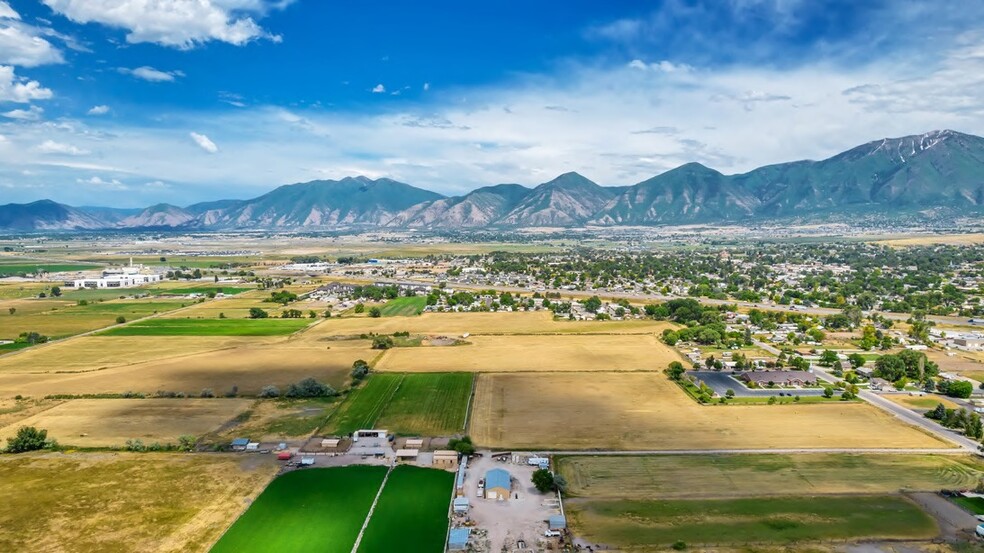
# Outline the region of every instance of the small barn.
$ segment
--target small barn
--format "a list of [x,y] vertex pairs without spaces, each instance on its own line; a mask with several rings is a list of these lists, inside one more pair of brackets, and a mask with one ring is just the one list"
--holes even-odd
[[247,446],[251,442],[246,438],[237,438],[232,440],[231,445],[231,449],[234,451],[245,451]]
[[453,500],[453,510],[455,514],[466,514],[469,510],[470,506],[470,502],[468,498],[464,497],[458,497]]
[[325,438],[321,440],[321,448],[337,448],[339,444],[340,440],[335,438]]
[[467,545],[470,535],[470,528],[454,528],[449,531],[448,550],[453,551],[461,551],[467,549]]
[[558,515],[551,515],[548,519],[548,528],[551,530],[563,530],[567,528],[566,519],[564,515],[556,514]]
[[485,481],[485,497],[488,499],[503,500],[508,500],[511,493],[511,476],[505,469],[490,469],[486,474]]
[[399,462],[415,462],[420,452],[416,449],[398,449],[395,453],[396,460]]
[[315,459],[312,455],[312,457],[302,457],[300,461],[300,465],[303,466],[313,466],[315,463]]
[[447,470],[456,470],[458,467],[458,455],[456,451],[450,450],[438,450],[433,452],[433,459],[432,463],[435,468],[439,468]]
[[405,441],[404,448],[409,449],[416,449],[418,450],[423,448],[423,439],[417,438],[410,438]]

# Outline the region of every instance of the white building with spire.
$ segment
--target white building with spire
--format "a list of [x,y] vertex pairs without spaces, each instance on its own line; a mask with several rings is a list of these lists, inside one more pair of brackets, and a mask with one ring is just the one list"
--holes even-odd
[[102,271],[101,277],[77,279],[65,284],[77,288],[101,289],[106,288],[126,288],[137,287],[162,281],[161,275],[146,271],[143,265],[134,265],[131,258],[128,266],[117,268],[108,268]]

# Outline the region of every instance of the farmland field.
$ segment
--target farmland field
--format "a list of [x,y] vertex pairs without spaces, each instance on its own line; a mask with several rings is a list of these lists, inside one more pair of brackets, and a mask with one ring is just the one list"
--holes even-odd
[[[179,302],[134,300],[117,300],[90,304],[85,306],[79,306],[65,300],[57,299],[47,300],[16,300],[2,303],[3,310],[0,316],[0,338],[16,338],[20,333],[34,331],[55,339],[115,325],[117,317],[122,316],[131,320],[178,309],[184,306]],[[16,313],[12,315],[7,311],[9,307],[16,308]]]
[[123,326],[105,331],[101,335],[110,336],[277,336],[291,334],[307,326],[311,321],[307,319],[198,319],[158,318]]
[[51,263],[45,262],[32,263],[23,262],[0,262],[0,277],[10,276],[14,276],[42,271],[50,273],[75,272],[92,270],[101,268],[98,265],[86,264]]
[[176,444],[180,435],[199,436],[216,428],[248,408],[250,400],[224,399],[88,399],[70,400],[0,429],[0,441],[15,434],[19,426],[34,426],[46,429],[49,436],[63,445],[85,447],[122,447],[128,439],[140,439],[146,446],[153,443]]
[[643,319],[623,321],[583,321],[555,320],[550,312],[461,313],[424,313],[420,316],[407,318],[395,317],[376,319],[365,317],[332,317],[310,331],[318,336],[331,335],[355,335],[372,332],[383,334],[405,331],[415,334],[432,334],[453,336],[468,333],[473,335],[526,334],[661,334],[664,329],[676,327],[669,323]]
[[402,381],[375,425],[397,434],[435,436],[446,436],[463,432],[468,404],[472,389],[473,375],[466,373],[437,373],[433,374],[408,374]]
[[448,510],[455,477],[451,472],[403,465],[395,468],[390,475],[371,518],[358,550],[359,553],[388,553],[395,551],[410,553],[439,553],[443,552],[448,523]]
[[650,373],[529,373],[495,374],[482,373],[478,376],[469,432],[478,445],[493,447],[572,449],[641,449],[664,450],[696,449],[821,448],[827,447],[882,448],[945,448],[949,445],[867,404],[847,404],[751,406],[733,406],[726,409],[702,406],[692,401],[662,374]]
[[361,387],[357,388],[350,393],[336,411],[330,416],[325,431],[339,435],[348,434],[360,429],[372,428],[395,393],[405,375],[389,374],[372,374]]
[[352,392],[329,419],[325,431],[336,434],[347,434],[359,429],[381,427],[397,434],[410,435],[431,435],[435,436],[452,435],[462,431],[472,386],[472,375],[465,373],[427,374],[386,374],[378,373],[370,376],[366,383]]
[[385,317],[398,316],[415,316],[421,314],[426,304],[426,297],[403,297],[391,300],[381,307],[381,315]]
[[984,475],[984,463],[977,457],[949,455],[824,454],[780,455],[735,454],[730,455],[598,456],[581,456],[561,457],[558,462],[559,472],[567,478],[570,495],[583,498],[668,499],[817,494],[892,493],[900,491],[927,491],[945,488],[959,489],[975,487]]
[[567,511],[577,534],[590,541],[614,545],[629,551],[637,548],[651,550],[657,545],[668,546],[678,541],[689,544],[742,546],[753,543],[790,543],[829,540],[884,539],[928,539],[937,535],[938,529],[934,520],[902,496],[856,496],[840,496],[724,499],[706,500],[666,500],[644,501],[604,500],[567,503]]
[[205,552],[242,510],[246,499],[255,498],[275,473],[278,466],[273,459],[257,456],[249,458],[218,454],[199,456],[146,453],[48,453],[0,457],[0,529],[0,551],[60,551],[78,553],[122,552],[126,551]]
[[270,551],[271,544],[276,543],[275,550],[283,553],[317,551],[324,553],[350,553],[354,543],[386,472],[386,468],[378,466],[349,466],[349,467],[309,469],[287,473],[275,479],[212,549],[213,553],[234,552],[241,553]]
[[310,376],[339,388],[346,383],[353,362],[358,358],[371,359],[372,351],[364,341],[334,344],[331,349],[313,346],[306,342],[272,338],[200,337],[121,337],[87,336],[31,349],[7,358],[0,358],[0,397],[18,395],[37,397],[53,394],[87,394],[134,391],[152,394],[158,390],[181,392],[196,396],[205,387],[220,395],[236,385],[242,394],[256,394],[266,385],[284,386]]
[[470,336],[467,340],[470,344],[451,347],[397,348],[388,351],[376,365],[376,370],[404,372],[440,372],[463,371],[475,372],[578,371],[662,371],[670,362],[681,360],[677,352],[650,334],[635,335],[554,335]]

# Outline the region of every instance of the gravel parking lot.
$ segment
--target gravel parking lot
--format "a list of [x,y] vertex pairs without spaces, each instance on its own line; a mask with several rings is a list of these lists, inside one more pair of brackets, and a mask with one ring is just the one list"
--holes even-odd
[[[465,483],[465,496],[471,501],[471,508],[467,518],[474,522],[476,528],[487,532],[486,543],[480,545],[476,550],[494,552],[520,550],[517,546],[520,541],[525,542],[525,551],[544,551],[551,540],[544,537],[548,516],[560,513],[554,494],[541,494],[533,487],[531,479],[536,467],[511,462],[511,457],[507,456],[505,462],[494,460],[490,457],[490,452],[484,451],[482,457],[473,458],[467,471]],[[497,468],[504,469],[512,475],[512,494],[508,502],[479,498],[477,492],[479,480],[483,479],[487,471]]]

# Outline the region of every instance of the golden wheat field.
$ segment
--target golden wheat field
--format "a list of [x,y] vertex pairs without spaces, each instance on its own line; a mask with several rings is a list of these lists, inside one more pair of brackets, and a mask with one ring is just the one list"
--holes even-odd
[[675,350],[662,343],[653,334],[593,335],[527,335],[471,336],[465,346],[396,348],[386,352],[375,366],[376,370],[403,372],[450,372],[457,371],[480,372],[547,371],[662,371],[671,361],[682,360]]
[[3,552],[25,550],[82,553],[99,553],[113,551],[205,552],[271,480],[279,466],[271,456],[199,455],[104,453],[45,453],[0,457],[0,548]]
[[691,400],[661,373],[515,373],[511,374],[480,374],[477,383],[469,431],[476,443],[486,446],[549,449],[674,450],[702,449],[828,448],[945,448],[949,445],[866,404],[848,404],[749,406],[702,406]]
[[551,312],[453,313],[426,313],[413,317],[389,317],[378,319],[363,317],[335,317],[328,319],[309,330],[309,334],[318,336],[335,335],[356,335],[373,332],[383,334],[406,331],[416,334],[460,336],[466,333],[473,335],[500,334],[577,334],[582,333],[605,334],[661,334],[664,329],[674,327],[669,323],[647,320],[607,321],[584,321],[554,320]]
[[21,425],[47,429],[49,438],[57,440],[61,445],[84,447],[122,447],[128,439],[139,439],[145,444],[176,444],[181,435],[199,436],[217,428],[249,407],[251,400],[219,398],[207,399],[81,399],[69,400],[32,415],[0,429],[0,441],[14,435]]

